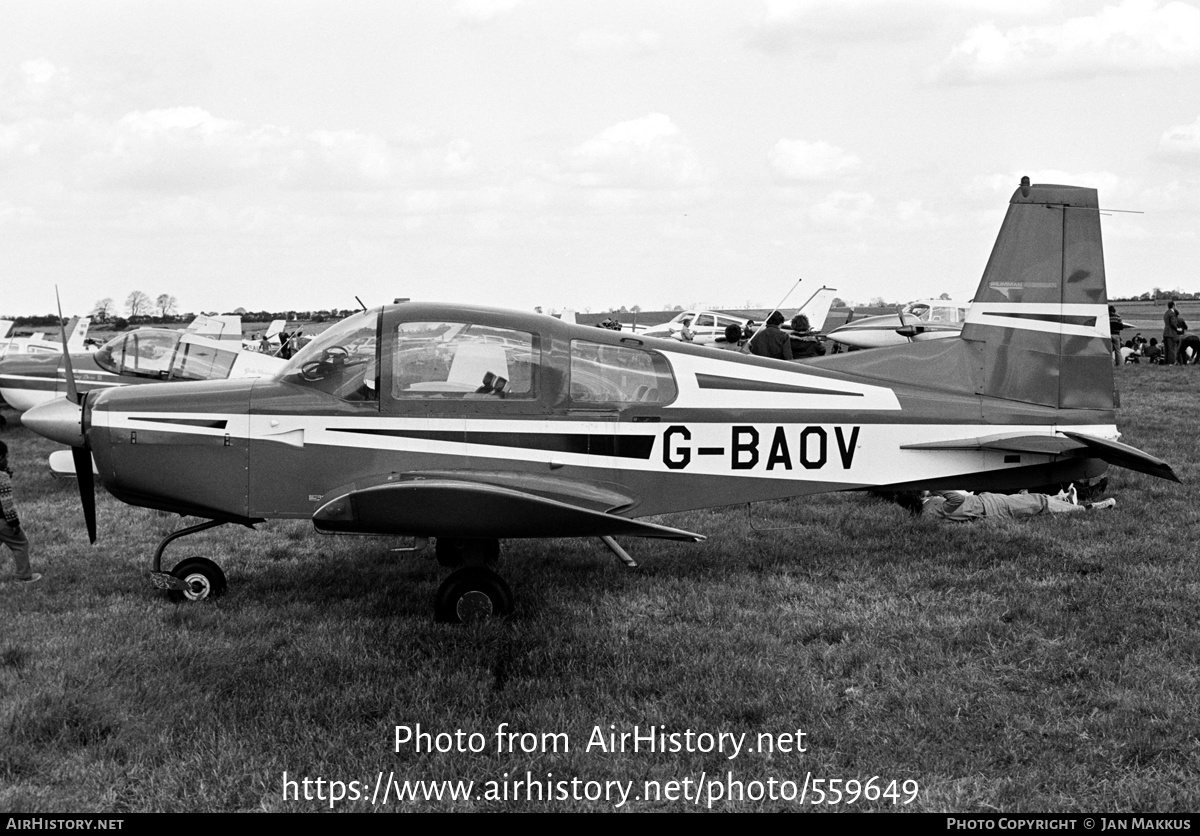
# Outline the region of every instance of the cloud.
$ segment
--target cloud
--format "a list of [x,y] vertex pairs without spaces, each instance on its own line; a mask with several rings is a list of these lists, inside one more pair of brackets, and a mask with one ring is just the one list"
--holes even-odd
[[625,54],[648,54],[656,52],[661,48],[662,36],[653,30],[641,30],[635,33],[624,33],[606,29],[590,29],[579,33],[572,43],[572,49],[577,52],[588,54],[604,54],[608,53]]
[[350,130],[318,130],[303,134],[272,125],[251,126],[214,116],[198,106],[131,112],[113,124],[92,132],[100,134],[87,158],[86,168],[95,184],[169,193],[189,192],[230,186],[267,185],[313,191],[378,190],[434,180],[457,178],[474,170],[471,146],[463,140],[442,141],[393,138]]
[[1160,155],[1182,162],[1195,164],[1200,163],[1200,115],[1192,124],[1176,126],[1168,129],[1160,139],[1158,150]]
[[679,130],[665,114],[651,113],[646,116],[614,125],[572,150],[568,155],[567,165],[573,185],[587,187],[654,189],[696,186],[701,184],[705,178],[698,156],[680,134]]
[[1130,74],[1165,68],[1179,69],[1200,64],[1200,9],[1177,1],[1161,5],[1155,0],[1125,0],[1118,5],[1108,5],[1091,16],[1075,17],[1054,25],[1013,27],[1004,31],[991,22],[973,28],[942,63],[932,70],[933,78],[948,83],[988,83],[1101,74]]
[[781,139],[776,143],[769,156],[770,167],[778,178],[788,181],[819,182],[835,180],[856,173],[861,166],[860,158],[842,149],[823,141],[809,142],[803,140]]
[[754,26],[749,45],[768,52],[786,52],[808,45],[826,45],[830,42],[855,42],[881,40],[908,40],[926,35],[937,24],[945,10],[936,3],[895,2],[891,0],[766,0],[762,16]]

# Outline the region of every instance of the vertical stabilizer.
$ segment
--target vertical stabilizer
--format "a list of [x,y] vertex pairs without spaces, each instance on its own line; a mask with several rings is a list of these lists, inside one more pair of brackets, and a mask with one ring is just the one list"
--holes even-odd
[[69,322],[65,330],[68,336],[67,341],[68,350],[76,353],[83,352],[86,338],[90,325],[91,317],[73,317]]
[[973,353],[981,365],[977,394],[1061,408],[1113,409],[1113,369],[1097,191],[1093,189],[1053,185],[1030,185],[1026,177],[1013,197],[963,329],[962,338],[982,350]]

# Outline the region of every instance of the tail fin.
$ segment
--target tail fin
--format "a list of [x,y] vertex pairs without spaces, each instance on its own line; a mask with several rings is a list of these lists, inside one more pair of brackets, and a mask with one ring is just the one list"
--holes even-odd
[[836,289],[822,286],[810,297],[798,311],[799,314],[803,314],[808,318],[811,329],[815,331],[823,331],[832,303]]
[[90,324],[91,317],[73,317],[69,322],[66,328],[68,349],[74,351],[82,351]]
[[943,339],[825,357],[808,362],[824,367],[956,393],[965,393],[1054,408],[1111,410],[1115,408],[1112,359],[1097,194],[1094,189],[1051,185],[1030,185],[1026,179],[1014,194],[959,339]]
[[1093,189],[1053,185],[1030,185],[1026,177],[1011,199],[1009,208],[968,315],[961,337],[979,353],[981,377],[977,379],[977,394],[1061,408],[1114,409],[1113,369],[1097,191]]

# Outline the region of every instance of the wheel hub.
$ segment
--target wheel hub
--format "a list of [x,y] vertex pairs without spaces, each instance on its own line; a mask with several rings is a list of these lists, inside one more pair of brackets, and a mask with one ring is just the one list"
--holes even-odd
[[464,594],[457,600],[456,609],[460,621],[465,622],[484,620],[491,618],[495,610],[494,604],[489,596],[482,591],[474,590]]

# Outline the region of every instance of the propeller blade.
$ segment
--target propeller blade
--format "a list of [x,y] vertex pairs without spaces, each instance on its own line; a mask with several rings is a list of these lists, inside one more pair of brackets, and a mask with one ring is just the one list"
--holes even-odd
[[97,532],[94,478],[90,451],[84,447],[72,447],[72,456],[79,488],[81,502],[90,543],[95,544],[97,537]]
[[63,350],[64,372],[66,377],[67,397],[72,403],[79,404],[81,401],[73,373],[65,329],[63,322],[61,303],[57,285],[55,289]]

